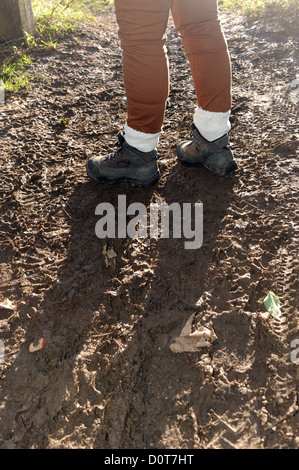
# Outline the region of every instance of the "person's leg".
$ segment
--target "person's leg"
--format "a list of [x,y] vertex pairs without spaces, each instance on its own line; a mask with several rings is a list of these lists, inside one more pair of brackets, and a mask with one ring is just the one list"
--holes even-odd
[[189,59],[197,97],[197,105],[194,115],[192,129],[192,140],[183,142],[177,147],[178,158],[184,164],[194,166],[204,165],[211,173],[217,176],[224,176],[236,169],[237,165],[230,150],[227,134],[231,128],[229,119],[231,106],[231,67],[227,46],[218,17],[217,0],[173,0],[172,12],[176,27],[180,30],[184,46]]
[[115,7],[116,17],[119,28],[119,36],[121,43],[123,59],[123,69],[125,88],[127,99],[127,119],[124,137],[130,145],[142,151],[152,151],[157,145],[164,118],[165,108],[169,90],[169,76],[168,63],[165,45],[166,37],[166,30],[171,0],[115,0]]
[[160,176],[157,160],[158,156],[156,149],[164,118],[165,108],[169,90],[169,76],[168,63],[165,45],[167,21],[172,0],[115,0],[115,9],[121,43],[123,58],[123,68],[125,88],[127,99],[127,120],[124,130],[119,136],[119,149],[105,157],[98,156],[90,158],[86,165],[87,172],[90,177],[102,183],[114,183],[122,181],[126,181],[138,186],[149,186],[155,183]]
[[231,107],[231,73],[230,60],[225,39],[221,27],[218,16],[217,0],[174,0],[172,12],[175,23],[181,34],[184,46],[189,59],[196,92],[198,105],[194,115],[194,123],[203,137],[210,141],[217,139],[222,136],[230,130],[229,116]]

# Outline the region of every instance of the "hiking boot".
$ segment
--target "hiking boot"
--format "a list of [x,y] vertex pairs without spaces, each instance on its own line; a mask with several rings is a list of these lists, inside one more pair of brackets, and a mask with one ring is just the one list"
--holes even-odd
[[228,136],[226,133],[223,137],[211,142],[207,141],[199,132],[193,123],[191,135],[192,140],[183,142],[177,146],[177,152],[178,158],[184,165],[196,167],[203,165],[206,169],[214,175],[221,177],[226,175],[237,169],[237,164],[230,149],[229,144]]
[[122,133],[118,133],[118,144],[119,147],[116,151],[105,157],[100,156],[91,158],[87,161],[86,166],[87,173],[91,178],[96,180],[101,183],[107,183],[111,184],[126,181],[135,186],[141,186],[148,187],[158,181],[160,174],[157,162],[158,156],[156,149],[150,152],[142,152],[131,146],[126,142]]

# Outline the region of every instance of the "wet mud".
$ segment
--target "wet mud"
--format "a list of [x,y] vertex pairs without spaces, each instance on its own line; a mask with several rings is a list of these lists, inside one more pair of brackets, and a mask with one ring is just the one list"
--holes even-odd
[[[35,54],[35,84],[26,96],[10,96],[0,110],[1,163],[0,300],[9,299],[15,306],[14,310],[0,309],[0,338],[5,346],[5,361],[0,366],[0,448],[113,448],[117,449],[202,448],[298,448],[298,364],[291,361],[292,341],[298,337],[298,110],[294,90],[297,39],[294,32],[276,20],[247,24],[233,14],[221,14],[231,55],[233,71],[233,97],[231,145],[239,165],[238,172],[218,180],[203,168],[185,168],[176,159],[176,145],[190,136],[195,97],[189,66],[180,38],[171,21],[167,30],[171,84],[164,129],[159,146],[161,178],[152,188],[134,188],[124,183],[110,186],[97,184],[86,177],[85,164],[90,155],[111,153],[126,116],[120,48],[114,16],[106,13],[98,18],[98,24],[85,24],[76,38],[65,38],[60,49],[49,55]],[[127,203],[140,202],[148,209],[151,203],[203,203],[203,246],[196,250],[185,250],[184,239],[120,238],[101,240],[95,235],[95,207],[103,201],[117,206],[119,195],[125,195]],[[174,354],[169,347],[194,312],[194,327],[201,325],[214,330],[217,338],[211,346],[194,353]],[[282,308],[281,319],[266,315],[263,300],[269,290],[279,296]],[[47,341],[45,347],[33,354],[28,345],[42,337]],[[113,249],[116,256],[107,260],[102,252],[105,246]]]

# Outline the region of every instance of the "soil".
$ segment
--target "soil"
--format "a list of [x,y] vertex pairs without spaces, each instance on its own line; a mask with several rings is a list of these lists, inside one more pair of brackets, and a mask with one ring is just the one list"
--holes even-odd
[[[94,24],[83,24],[75,37],[66,37],[61,43],[61,48],[49,54],[34,52],[34,85],[26,95],[9,95],[0,112],[1,162],[0,301],[10,300],[15,308],[0,308],[0,338],[5,347],[5,359],[0,366],[0,448],[193,449],[298,448],[298,395],[299,367],[293,341],[298,338],[298,162],[296,67],[298,63],[296,30],[274,18],[248,24],[232,13],[222,13],[222,22],[230,49],[233,71],[233,97],[231,145],[240,168],[234,174],[218,179],[202,168],[185,168],[176,159],[176,145],[189,136],[196,101],[189,66],[179,36],[170,19],[168,33],[171,86],[164,128],[159,147],[161,180],[151,188],[135,188],[123,183],[119,185],[102,185],[90,180],[85,173],[85,163],[91,155],[111,152],[126,115],[121,56],[115,20],[112,13],[102,13]],[[127,205],[140,201],[148,208],[152,202],[204,203],[203,246],[195,250],[184,249],[184,239],[120,238],[101,240],[95,235],[96,207],[100,202],[110,202],[117,207],[118,195],[126,195]],[[173,353],[169,347],[194,312],[194,325],[213,329],[217,337],[213,344],[194,353]],[[262,301],[270,290],[280,297],[282,314],[279,319],[267,314]],[[47,341],[45,347],[33,354],[28,345],[42,337]],[[102,252],[106,245],[113,249],[117,257],[106,260]]]

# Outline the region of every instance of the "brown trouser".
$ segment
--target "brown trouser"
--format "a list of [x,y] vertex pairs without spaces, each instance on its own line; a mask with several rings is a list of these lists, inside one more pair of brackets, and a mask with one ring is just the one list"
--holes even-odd
[[165,45],[166,39],[166,31],[169,13],[171,9],[176,28],[180,31],[185,50],[189,58],[194,83],[197,97],[197,105],[204,110],[215,112],[228,112],[231,107],[231,74],[230,61],[226,43],[218,17],[217,0],[115,0],[115,7],[116,15],[123,54],[123,66],[125,87],[127,98],[127,125],[134,129],[146,133],[155,133],[160,132],[163,123],[166,103],[169,91],[169,74],[167,54]]

